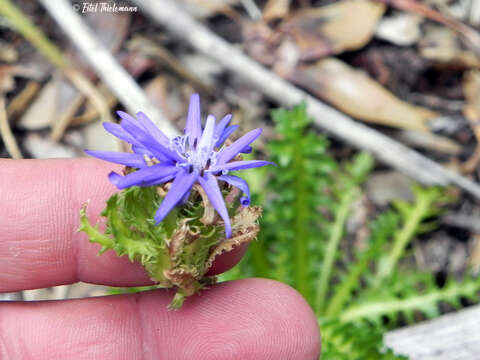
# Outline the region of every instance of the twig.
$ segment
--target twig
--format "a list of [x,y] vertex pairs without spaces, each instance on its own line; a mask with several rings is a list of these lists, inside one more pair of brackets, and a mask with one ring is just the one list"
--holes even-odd
[[53,141],[59,141],[63,135],[64,132],[70,123],[73,117],[80,107],[84,101],[84,97],[80,94],[77,94],[74,99],[70,103],[67,108],[56,120],[53,124],[50,136]]
[[[42,31],[38,28],[9,0],[0,0],[0,14],[4,16],[17,31],[23,36],[49,61],[58,68],[62,70],[64,74],[72,83],[92,104],[98,111],[104,121],[111,121],[109,109],[100,93],[97,91],[95,86],[79,72],[73,69],[69,61],[55,45],[44,35]],[[62,135],[66,125],[62,123],[55,128],[55,136],[59,139]],[[63,129],[60,134],[59,129]],[[70,119],[62,120],[64,122]],[[58,123],[55,120],[54,124]]]
[[141,88],[127,72],[113,57],[109,51],[98,41],[93,33],[83,21],[79,15],[75,13],[71,4],[65,0],[39,0],[50,14],[86,58],[102,80],[127,108],[129,112],[134,113],[142,111],[149,115],[156,124],[166,133],[171,136],[179,132],[159,110],[159,109],[150,102]]
[[38,92],[40,88],[39,83],[35,81],[31,80],[27,84],[23,90],[16,96],[10,102],[7,107],[7,115],[10,119],[15,115],[17,115],[20,111],[24,110],[27,105]]
[[9,123],[7,115],[4,95],[0,95],[0,134],[6,148],[11,157],[15,159],[19,159],[23,158],[23,157],[12,132]]
[[181,9],[171,0],[162,0],[160,6],[157,0],[133,0],[145,13],[158,23],[162,25],[179,38],[187,42],[198,51],[213,58],[225,68],[247,80],[266,95],[284,106],[292,106],[306,100],[309,113],[312,117],[316,125],[328,131],[335,136],[361,149],[365,149],[371,152],[381,161],[400,170],[423,183],[443,185],[453,183],[480,199],[480,186],[474,182],[448,169],[375,130],[353,120],[349,117],[325,104],[289,83],[257,63],[221,38],[193,19]]
[[253,0],[240,0],[243,5],[249,16],[255,21],[261,19],[262,15],[261,11]]
[[164,64],[168,69],[182,77],[197,87],[211,95],[215,94],[215,90],[214,86],[206,83],[200,79],[193,73],[184,66],[165,48],[149,39],[142,37],[137,37],[128,42],[127,47],[130,50],[135,50],[143,55],[157,60]]

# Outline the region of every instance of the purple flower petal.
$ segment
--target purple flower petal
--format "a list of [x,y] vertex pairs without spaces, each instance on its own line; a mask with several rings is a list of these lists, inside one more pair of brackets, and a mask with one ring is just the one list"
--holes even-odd
[[268,165],[276,165],[272,162],[260,160],[249,160],[247,161],[236,161],[224,164],[212,166],[209,170],[214,173],[225,170],[235,171],[236,170],[242,170],[250,168],[254,168],[263,166]]
[[144,159],[142,155],[121,152],[101,151],[97,151],[85,150],[85,153],[89,155],[103,160],[128,166],[137,168],[141,168],[147,166]]
[[224,181],[231,185],[236,187],[242,191],[246,196],[240,199],[242,206],[248,206],[250,203],[250,194],[249,187],[247,183],[244,179],[241,178],[236,176],[232,176],[222,175],[223,176],[218,176],[217,179],[220,180]]
[[136,154],[142,155],[143,156],[144,154],[149,156],[150,157],[154,157],[153,153],[151,152],[143,146],[141,145],[132,145],[132,151]]
[[220,189],[216,178],[210,173],[206,173],[204,177],[197,177],[200,184],[205,191],[210,201],[222,218],[224,222],[225,226],[226,238],[230,238],[232,230],[228,213],[223,196]]
[[112,171],[109,175],[109,179],[117,188],[122,189],[132,186],[144,186],[149,183],[153,182],[160,183],[165,181],[159,181],[174,175],[179,171],[179,168],[173,165],[168,165],[161,163],[146,167],[124,176],[121,176]]
[[202,133],[201,122],[200,103],[200,99],[199,95],[195,93],[191,96],[189,106],[186,126],[185,130],[185,134],[187,135],[190,147],[193,148],[195,141],[198,141]]
[[118,138],[127,142],[133,145],[140,146],[142,145],[124,129],[119,125],[117,124],[107,122],[103,122],[103,124],[102,124],[106,131],[107,131]]
[[221,146],[223,142],[221,144],[220,141],[219,141],[223,134],[225,129],[228,125],[232,119],[232,115],[228,114],[218,123],[215,129],[214,138],[216,148]]
[[170,142],[169,138],[159,129],[147,115],[142,112],[137,112],[136,116],[138,120],[147,131],[161,144],[165,147],[168,147]]
[[249,154],[250,153],[254,150],[253,149],[251,146],[249,146],[245,147],[245,148],[241,150],[241,153]]
[[124,117],[121,123],[122,128],[124,129],[133,137],[143,146],[151,151],[155,156],[158,160],[163,161],[182,161],[183,159],[176,153],[172,151],[164,146],[159,142],[148,132],[136,122],[131,121],[132,117],[128,118]]
[[215,127],[215,118],[213,115],[209,115],[207,118],[205,127],[199,142],[197,146],[198,151],[202,151],[206,153],[207,154],[209,154],[213,149],[214,144],[213,139]]
[[194,183],[198,177],[198,173],[194,171],[195,172],[188,173],[184,170],[180,169],[177,174],[174,181],[173,181],[170,189],[160,205],[155,215],[154,219],[157,224],[161,222],[173,208],[181,201],[183,197],[191,188]]
[[237,125],[233,125],[226,128],[217,142],[216,145],[217,148],[221,146],[227,139],[239,126]]
[[244,135],[229,146],[226,147],[220,151],[217,156],[217,164],[222,164],[226,163],[232,159],[243,150],[246,146],[250,145],[253,141],[259,137],[262,131],[261,127],[251,131]]

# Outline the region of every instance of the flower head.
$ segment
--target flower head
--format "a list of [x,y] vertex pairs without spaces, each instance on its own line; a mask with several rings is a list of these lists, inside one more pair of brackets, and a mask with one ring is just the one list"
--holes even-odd
[[121,111],[117,112],[122,120],[120,124],[104,123],[104,128],[110,133],[131,144],[133,153],[127,153],[85,150],[87,154],[108,161],[139,169],[122,177],[113,171],[109,175],[109,180],[121,190],[133,186],[151,186],[163,184],[172,181],[170,189],[153,217],[158,225],[175,206],[187,198],[193,185],[197,183],[203,188],[211,203],[223,220],[227,239],[231,235],[231,226],[227,208],[218,181],[222,181],[236,187],[245,194],[240,200],[242,206],[248,206],[250,202],[249,186],[244,179],[228,174],[232,171],[258,167],[273,163],[267,161],[253,160],[247,161],[235,160],[237,154],[251,152],[250,144],[261,135],[262,129],[258,128],[247,133],[228,146],[224,144],[227,138],[237,129],[239,125],[229,125],[232,115],[227,115],[217,124],[214,115],[208,115],[203,129],[201,123],[200,102],[199,95],[195,94],[191,96],[184,135],[169,139],[143,112],[136,113],[136,119]]

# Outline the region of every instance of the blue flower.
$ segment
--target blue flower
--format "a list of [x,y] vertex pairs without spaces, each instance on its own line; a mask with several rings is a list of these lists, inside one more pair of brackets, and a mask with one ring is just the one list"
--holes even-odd
[[175,206],[187,198],[193,185],[197,182],[203,188],[211,203],[224,221],[227,239],[231,236],[231,226],[225,202],[220,189],[218,181],[223,181],[241,190],[245,195],[239,200],[243,206],[248,206],[250,202],[249,188],[246,181],[236,176],[227,174],[231,171],[259,167],[273,163],[259,160],[243,161],[234,159],[238,154],[251,152],[250,144],[260,136],[262,129],[258,128],[249,132],[228,146],[223,145],[227,138],[237,129],[238,125],[229,125],[232,115],[226,115],[217,125],[214,115],[208,115],[203,130],[201,124],[200,99],[198,94],[193,94],[190,100],[186,127],[183,135],[170,139],[142,112],[137,113],[136,119],[121,111],[116,113],[122,118],[121,124],[104,123],[104,128],[113,135],[131,144],[133,153],[128,153],[101,151],[84,151],[90,155],[108,161],[139,169],[124,176],[111,172],[108,179],[118,188],[123,189],[133,186],[154,186],[172,181],[171,187],[153,217],[158,225]]

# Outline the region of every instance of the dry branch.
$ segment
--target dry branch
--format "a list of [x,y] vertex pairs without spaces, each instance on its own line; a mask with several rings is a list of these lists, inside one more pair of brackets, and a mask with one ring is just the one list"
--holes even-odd
[[6,149],[13,159],[19,159],[23,158],[23,157],[12,132],[10,127],[6,109],[5,98],[3,94],[0,94],[0,135],[4,143]]
[[333,135],[359,148],[370,151],[381,161],[402,171],[422,183],[442,185],[455,184],[480,199],[480,185],[454,172],[447,169],[417,152],[379,132],[353,120],[347,116],[306,93],[260,65],[236,48],[212,32],[203,25],[195,20],[171,0],[133,0],[143,12],[180,39],[188,43],[198,51],[213,58],[225,68],[235,74],[241,76],[266,95],[283,106],[292,106],[306,100],[309,113],[314,120],[315,124],[329,132]]
[[39,0],[89,62],[101,79],[126,107],[130,113],[134,113],[142,111],[149,115],[152,119],[163,131],[169,135],[178,134],[178,131],[160,111],[157,107],[150,102],[139,85],[135,81],[119,63],[115,60],[111,54],[96,38],[90,29],[73,9],[72,4],[65,0]]

